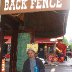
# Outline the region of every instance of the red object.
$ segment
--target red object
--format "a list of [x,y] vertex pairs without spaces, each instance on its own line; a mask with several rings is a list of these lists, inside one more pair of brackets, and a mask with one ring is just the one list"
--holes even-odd
[[50,43],[50,39],[48,38],[35,38],[34,41],[38,43]]
[[58,60],[59,62],[63,62],[64,61],[64,57],[60,57]]
[[5,56],[6,58],[10,58],[10,54],[6,54]]
[[10,45],[11,41],[11,36],[4,36],[4,39],[7,41],[4,43],[8,44],[9,43]]
[[52,61],[53,57],[52,55],[49,55],[48,60],[51,61]]
[[67,46],[66,45],[59,42],[58,44],[57,42],[57,45],[58,49],[62,51],[63,55],[66,56],[66,50]]

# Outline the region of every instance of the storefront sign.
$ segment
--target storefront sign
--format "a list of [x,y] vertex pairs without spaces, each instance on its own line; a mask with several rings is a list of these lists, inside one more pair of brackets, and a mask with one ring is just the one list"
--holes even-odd
[[69,8],[69,0],[2,0],[1,2],[1,6],[0,13],[3,14],[17,13],[22,13],[25,12],[23,13],[27,12],[31,12],[42,11],[46,11],[59,10],[68,10]]

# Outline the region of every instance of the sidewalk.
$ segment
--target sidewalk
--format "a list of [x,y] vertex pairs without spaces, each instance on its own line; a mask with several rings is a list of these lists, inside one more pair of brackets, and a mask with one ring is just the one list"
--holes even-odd
[[44,66],[52,66],[50,65],[54,66],[58,65],[61,66],[59,65],[63,66],[61,65],[68,66],[72,66],[72,58],[67,57],[69,58],[66,59],[68,60],[61,63],[59,62],[49,63]]
[[59,63],[59,65],[71,66],[72,66],[72,58],[67,58],[67,61],[62,62],[64,63]]

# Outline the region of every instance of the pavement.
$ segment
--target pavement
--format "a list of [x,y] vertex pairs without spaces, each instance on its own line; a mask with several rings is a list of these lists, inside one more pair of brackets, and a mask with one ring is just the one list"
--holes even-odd
[[72,66],[65,66],[61,65],[63,66],[59,65],[55,65],[57,66],[49,66],[45,68],[45,72],[72,72]]
[[10,63],[9,65],[10,62],[6,62],[5,68],[5,72],[9,72],[9,67]]
[[51,65],[63,65],[68,66],[72,66],[72,58],[68,57],[67,60],[68,61],[60,62],[54,62],[52,63],[48,62],[48,66]]
[[60,65],[71,66],[72,66],[72,58],[69,58],[68,56],[67,61],[65,61],[61,63],[58,64]]
[[53,64],[47,65],[45,67],[45,72],[72,72],[72,58],[67,58],[67,61],[61,62],[63,63],[58,63],[58,62]]
[[[68,56],[67,61],[65,61],[61,63],[57,63],[46,65],[45,66],[45,72],[72,72],[72,58],[69,58]],[[9,72],[9,62],[6,62],[6,71],[4,72]]]

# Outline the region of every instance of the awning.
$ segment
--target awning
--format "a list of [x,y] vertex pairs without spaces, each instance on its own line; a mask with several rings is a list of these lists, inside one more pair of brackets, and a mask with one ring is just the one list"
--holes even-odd
[[53,38],[61,36],[65,34],[66,32],[66,28],[68,15],[68,11],[45,11],[43,12],[38,12],[30,13],[26,13],[24,17],[24,27],[33,31],[34,32],[34,36],[38,38]]

